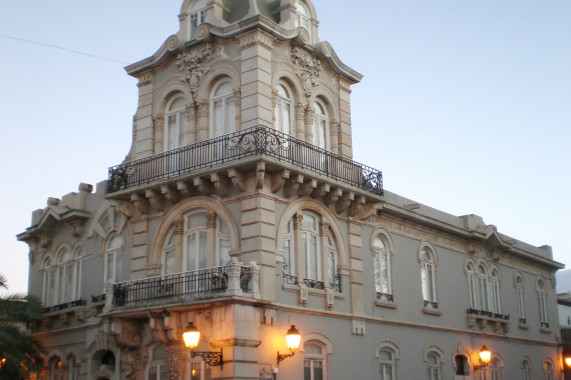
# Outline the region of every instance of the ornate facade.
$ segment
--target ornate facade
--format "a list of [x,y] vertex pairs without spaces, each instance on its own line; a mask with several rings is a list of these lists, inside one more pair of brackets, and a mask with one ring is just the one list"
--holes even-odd
[[[30,293],[42,298],[46,311],[42,322],[31,329],[46,347],[46,366],[41,379],[150,379],[279,379],[337,380],[355,377],[365,379],[561,379],[561,367],[554,274],[562,265],[553,261],[550,246],[534,247],[504,235],[475,215],[453,216],[383,190],[382,172],[352,160],[350,87],[363,77],[342,63],[330,44],[319,39],[316,11],[309,0],[184,0],[179,17],[179,29],[151,56],[127,67],[128,74],[138,78],[139,101],[134,120],[132,146],[124,162],[109,169],[109,179],[94,186],[81,184],[77,193],[49,199],[47,206],[33,213],[31,226],[17,238],[30,246]],[[292,324],[302,335],[298,353],[280,361],[277,352],[289,354],[284,337]],[[193,354],[183,345],[182,334],[191,322],[202,334]],[[484,366],[477,355],[484,344],[493,353],[489,364]]]

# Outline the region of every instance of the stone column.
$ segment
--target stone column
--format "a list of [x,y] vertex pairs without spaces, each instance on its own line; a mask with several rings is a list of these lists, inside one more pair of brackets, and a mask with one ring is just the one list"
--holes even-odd
[[216,231],[217,217],[216,213],[212,212],[208,212],[206,215],[207,237],[207,252],[216,253],[213,255],[208,255],[207,259],[207,263],[208,267],[213,267],[218,266],[219,261],[218,254],[216,247],[217,246],[216,241]]
[[193,144],[193,143],[197,142],[197,108],[196,103],[194,103],[187,106],[187,110],[189,127],[188,140],[189,144]]
[[336,119],[332,119],[330,122],[330,148],[333,153],[338,153],[339,151],[339,143],[338,139],[339,129],[339,123]]
[[311,144],[313,144],[313,122],[314,112],[310,105],[308,105],[305,109],[305,141]]
[[298,103],[295,107],[295,137],[296,137],[301,140],[305,140],[305,126],[304,122],[305,114],[305,107],[302,103]]
[[209,139],[209,104],[207,100],[202,100],[198,105],[198,124],[197,141],[203,141]]
[[154,131],[154,153],[161,153],[164,149],[164,117],[161,113],[157,115],[153,116],[152,121],[153,119]]
[[319,227],[320,236],[321,254],[321,263],[322,273],[324,273],[323,282],[326,289],[328,288],[329,282],[328,273],[329,275],[328,266],[328,240],[329,228],[330,224],[327,222],[320,222]]

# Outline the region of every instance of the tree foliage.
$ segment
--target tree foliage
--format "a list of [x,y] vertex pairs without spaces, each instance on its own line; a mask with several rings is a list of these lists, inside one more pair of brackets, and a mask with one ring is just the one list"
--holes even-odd
[[[38,321],[42,315],[43,309],[39,300],[34,297],[20,294],[0,294],[0,378],[5,379],[20,379],[29,378],[29,374],[42,368],[43,361],[41,356],[42,350],[41,344],[34,338],[30,335],[26,329],[30,324]],[[0,289],[8,290],[7,278],[0,274]]]

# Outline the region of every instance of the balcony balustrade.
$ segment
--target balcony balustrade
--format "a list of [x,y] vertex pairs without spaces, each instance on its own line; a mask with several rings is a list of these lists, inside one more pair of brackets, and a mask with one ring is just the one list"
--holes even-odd
[[139,280],[117,283],[113,285],[112,294],[112,306],[116,307],[144,305],[151,303],[178,302],[184,302],[192,298],[212,296],[210,297],[250,294],[254,296],[259,293],[259,269],[258,265],[244,266],[232,261],[231,265],[209,268],[169,275],[152,277]]
[[272,157],[300,168],[377,195],[383,195],[383,187],[382,172],[288,135],[264,126],[256,126],[233,133],[122,164],[109,169],[108,193],[110,194],[174,178],[208,168],[213,168],[249,157]]

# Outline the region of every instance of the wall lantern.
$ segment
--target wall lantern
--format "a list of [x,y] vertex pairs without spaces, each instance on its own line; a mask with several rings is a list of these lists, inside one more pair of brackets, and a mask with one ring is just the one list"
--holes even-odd
[[299,347],[301,337],[299,332],[296,328],[295,325],[291,325],[291,328],[287,332],[286,337],[286,341],[287,345],[291,352],[291,354],[285,354],[281,355],[277,351],[277,362],[279,366],[279,363],[287,358],[294,356]]
[[568,355],[564,357],[564,361],[567,367],[570,368],[571,368],[571,355],[568,354]]
[[483,364],[481,365],[476,365],[474,366],[474,370],[475,370],[488,366],[490,362],[491,358],[491,351],[484,345],[483,345],[480,351],[479,355],[480,359]]
[[186,347],[190,349],[191,355],[191,359],[197,356],[201,358],[208,364],[211,366],[223,366],[223,356],[222,349],[218,352],[199,352],[194,350],[198,345],[200,337],[200,333],[198,329],[190,322],[185,330],[183,334],[183,339]]

